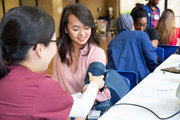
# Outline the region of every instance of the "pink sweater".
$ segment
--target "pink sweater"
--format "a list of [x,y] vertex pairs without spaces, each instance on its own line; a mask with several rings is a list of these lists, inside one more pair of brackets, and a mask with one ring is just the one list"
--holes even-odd
[[180,28],[176,28],[176,34],[173,35],[169,43],[169,45],[177,45],[178,40],[176,39],[179,38],[180,38]]
[[[85,78],[89,65],[93,62],[100,62],[106,65],[106,59],[105,52],[100,48],[94,45],[91,45],[91,48],[89,54],[86,56],[82,56],[87,53],[88,47],[89,46],[87,46],[80,51],[80,55],[77,69],[75,73],[72,72],[71,65],[69,66],[66,65],[68,64],[62,64],[60,58],[59,54],[55,54],[57,55],[54,57],[53,69],[54,73],[54,79],[60,83],[63,88],[71,94],[74,94],[83,91],[83,87]],[[102,96],[99,98],[102,98],[101,101],[104,101],[106,97],[105,97],[103,93],[103,95],[99,95]],[[109,91],[110,90],[106,91],[109,92]],[[69,53],[68,56],[69,58]],[[99,93],[98,96],[100,93],[99,91]]]

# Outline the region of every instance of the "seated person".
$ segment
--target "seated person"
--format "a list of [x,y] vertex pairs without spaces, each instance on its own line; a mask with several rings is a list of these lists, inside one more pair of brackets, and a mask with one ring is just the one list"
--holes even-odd
[[[70,4],[66,6],[63,10],[59,28],[60,30],[58,39],[61,41],[61,45],[59,47],[58,52],[54,58],[53,68],[54,78],[63,88],[71,94],[75,94],[79,92],[82,92],[85,87],[86,82],[85,81],[85,77],[90,66],[90,64],[98,62],[99,64],[106,65],[106,58],[105,53],[103,49],[99,47],[99,42],[100,42],[97,36],[96,29],[93,16],[88,8],[81,4],[78,3],[74,4]],[[100,103],[104,102],[103,106],[110,106],[109,102],[108,102],[110,98],[110,92],[108,88],[107,88],[102,91],[99,91],[96,100]],[[104,107],[102,107],[101,112],[104,111]],[[94,105],[97,106],[98,104]]]
[[175,27],[175,15],[174,11],[170,9],[165,9],[167,10],[164,10],[161,16],[157,26],[156,28],[159,33],[160,37],[160,41],[159,41],[160,43],[158,44],[173,45],[177,45],[178,41],[178,38],[180,38],[180,28]]
[[157,47],[158,46],[159,36],[157,30],[155,28],[151,28],[147,27],[148,18],[148,14],[146,10],[143,9],[143,6],[145,5],[141,4],[137,4],[135,8],[134,7],[131,13],[132,18],[133,16],[135,30],[143,31],[147,33],[154,47]]
[[90,83],[87,88],[83,95],[78,96],[76,95],[71,95],[63,90],[61,86],[47,74],[43,73],[47,68],[50,62],[56,53],[57,51],[55,28],[54,22],[52,17],[38,7],[20,6],[22,7],[17,7],[10,10],[4,15],[0,24],[0,92],[1,90],[0,99],[0,120],[67,120],[68,116],[73,117],[85,117],[89,112],[92,107],[98,91],[100,89],[104,86],[103,76],[93,76],[89,72],[89,77]]
[[155,50],[156,50],[152,45],[148,36],[145,32],[139,31],[132,31],[133,27],[133,20],[131,16],[132,15],[125,14],[121,14],[119,18],[117,19],[116,24],[117,29],[119,34],[114,38],[111,41],[108,46],[107,52],[108,54],[108,61],[107,68],[112,68],[117,70],[130,71],[134,71],[138,74],[139,80],[140,81],[144,78],[152,71],[156,68],[158,64],[157,61],[157,55]]

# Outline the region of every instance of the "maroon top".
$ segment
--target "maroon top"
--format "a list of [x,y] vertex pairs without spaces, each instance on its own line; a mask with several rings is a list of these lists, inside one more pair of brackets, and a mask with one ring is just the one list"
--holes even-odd
[[0,80],[0,120],[38,120],[42,119],[51,120],[65,120],[68,118],[73,102],[73,98],[68,93],[63,90],[55,80],[52,80],[50,76],[46,74],[42,73],[37,73],[33,72],[26,68],[22,66],[10,66],[10,72],[5,77]]

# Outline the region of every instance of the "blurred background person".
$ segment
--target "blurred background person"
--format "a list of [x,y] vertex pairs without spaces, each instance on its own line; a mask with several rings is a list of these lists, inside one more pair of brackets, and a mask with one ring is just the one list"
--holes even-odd
[[157,30],[155,28],[151,28],[147,27],[148,19],[148,15],[147,11],[143,9],[144,5],[142,4],[136,4],[136,7],[132,9],[131,14],[132,18],[133,16],[135,30],[143,31],[147,33],[154,47],[157,47],[158,46],[159,36]]
[[144,32],[140,31],[132,31],[133,29],[133,19],[131,15],[125,14],[121,14],[119,18],[117,19],[116,24],[117,29],[119,34],[114,38],[111,41],[108,46],[107,52],[108,54],[108,61],[107,68],[110,69],[120,70],[127,71],[133,71],[137,73],[139,78],[139,82],[144,78],[157,67],[157,58],[156,49],[153,47],[148,35]]
[[160,18],[160,10],[158,6],[157,5],[159,4],[159,0],[149,0],[149,1],[144,7],[144,8],[148,13],[148,27],[151,28],[156,28],[158,22]]
[[164,10],[161,16],[157,26],[156,28],[159,33],[160,39],[159,44],[172,45],[177,45],[178,40],[176,39],[179,38],[180,38],[180,28],[176,28],[175,25],[175,12],[174,14],[173,10],[169,9],[165,9],[167,10]]

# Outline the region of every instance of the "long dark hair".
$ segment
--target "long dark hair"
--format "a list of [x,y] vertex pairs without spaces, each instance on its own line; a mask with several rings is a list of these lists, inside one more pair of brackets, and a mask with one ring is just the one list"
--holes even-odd
[[163,44],[169,44],[170,41],[171,43],[171,38],[174,36],[172,35],[176,36],[175,21],[175,15],[174,11],[170,9],[165,9],[167,10],[164,10],[160,18],[156,27],[156,29],[159,33],[160,38],[160,42],[158,43]]
[[8,68],[7,70],[6,64],[8,64],[12,65],[17,64],[25,59],[27,51],[35,45],[39,43],[43,43],[46,47],[49,44],[52,37],[54,33],[54,28],[55,28],[53,19],[45,12],[39,8],[35,7],[21,6],[22,7],[17,7],[13,8],[10,10],[4,15],[0,24],[0,78],[4,77],[8,72]]
[[144,5],[139,3],[138,3],[137,2],[136,7],[133,8],[131,12],[131,16],[133,17],[134,22],[136,22],[138,18],[141,18],[146,17],[148,21],[148,15],[147,11],[143,9]]
[[[68,34],[65,31],[66,27],[67,29],[68,22],[68,18],[70,14],[72,14],[76,16],[80,21],[86,25],[91,27],[91,35],[87,43],[85,44],[88,44],[88,51],[86,55],[88,55],[88,54],[90,50],[90,43],[92,43],[98,45],[99,45],[99,40],[96,32],[96,28],[93,17],[91,13],[88,8],[81,4],[77,3],[78,4],[71,4],[65,7],[63,11],[60,23],[59,32],[59,41],[61,44],[58,52],[61,58],[62,63],[66,63],[67,65],[71,65],[73,61],[72,62],[72,57],[71,53],[74,49],[73,44],[72,46],[72,41]],[[70,57],[70,59],[69,60],[66,56],[69,51]],[[85,46],[84,44],[83,47]]]

